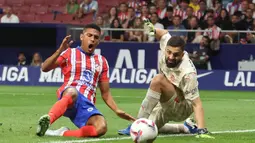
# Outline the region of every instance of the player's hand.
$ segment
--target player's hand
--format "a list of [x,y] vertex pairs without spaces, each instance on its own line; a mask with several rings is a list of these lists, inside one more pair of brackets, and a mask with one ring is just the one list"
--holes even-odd
[[143,18],[144,26],[145,33],[151,36],[154,36],[155,34],[155,30],[154,26],[147,18]]
[[136,120],[135,118],[130,115],[119,109],[118,108],[115,112],[117,116],[118,116],[123,119],[130,121],[132,121],[132,122]]
[[69,46],[73,43],[72,39],[70,42],[71,35],[69,35],[65,37],[62,42],[58,50],[61,52],[65,51],[68,47],[71,47]]
[[200,138],[211,139],[215,139],[215,137],[211,136],[209,131],[205,128],[201,129],[198,129],[198,135],[196,135],[196,138]]

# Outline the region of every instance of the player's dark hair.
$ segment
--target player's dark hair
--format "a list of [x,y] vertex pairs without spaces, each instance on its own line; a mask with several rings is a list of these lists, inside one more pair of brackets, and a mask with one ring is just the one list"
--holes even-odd
[[176,47],[182,48],[181,49],[183,52],[184,50],[184,48],[186,43],[185,42],[181,37],[177,36],[173,36],[168,40],[167,45],[167,46]]
[[88,24],[84,26],[83,31],[87,31],[85,30],[91,28],[93,29],[96,29],[100,34],[101,32],[101,28],[97,25],[93,23],[92,24]]

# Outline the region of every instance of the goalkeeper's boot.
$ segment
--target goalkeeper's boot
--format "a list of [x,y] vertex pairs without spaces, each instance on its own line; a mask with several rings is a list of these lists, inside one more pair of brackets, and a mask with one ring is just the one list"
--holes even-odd
[[69,130],[69,128],[67,127],[61,127],[61,128],[56,130],[52,130],[48,129],[45,133],[45,135],[50,136],[63,136],[64,132]]
[[130,125],[126,128],[118,131],[119,136],[120,135],[128,135],[129,136],[130,135],[130,131],[131,125]]
[[197,133],[198,130],[196,129],[198,129],[196,124],[194,120],[195,119],[189,118],[185,120],[184,125],[187,129],[188,127],[188,129],[191,134],[193,134]]
[[50,117],[47,113],[46,115],[41,116],[38,122],[38,125],[36,134],[39,136],[44,136],[45,132],[46,132],[50,125]]

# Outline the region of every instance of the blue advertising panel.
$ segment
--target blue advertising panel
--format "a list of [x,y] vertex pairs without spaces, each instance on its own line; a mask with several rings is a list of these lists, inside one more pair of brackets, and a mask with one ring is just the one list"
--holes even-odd
[[[236,71],[228,70],[230,71],[218,70],[214,70],[210,71],[206,70],[198,70],[198,76],[199,86],[200,90],[249,90],[251,91],[255,89],[255,72],[249,71]],[[42,86],[60,86],[63,81],[63,76],[60,68],[51,71],[46,73],[41,71],[39,67],[29,67],[7,66],[0,66],[0,85],[19,85]],[[151,80],[157,73],[157,69],[142,69],[110,68],[110,79],[111,87],[116,88],[148,88]]]

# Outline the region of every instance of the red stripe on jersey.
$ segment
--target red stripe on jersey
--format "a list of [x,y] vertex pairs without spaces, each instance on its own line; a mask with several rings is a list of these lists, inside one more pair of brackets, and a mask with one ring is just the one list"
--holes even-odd
[[94,56],[95,62],[95,73],[93,79],[93,86],[97,86],[97,79],[98,79],[101,66],[100,64],[98,55],[96,55]]
[[109,81],[108,72],[109,72],[109,68],[107,62],[107,60],[103,57],[102,56],[103,65],[102,66],[102,70],[99,80],[100,82],[105,81]]
[[62,65],[64,65],[65,66],[61,66],[61,69],[64,76],[64,84],[59,88],[57,92],[58,97],[59,99],[61,95],[60,95],[63,90],[64,90],[66,85],[67,85],[67,81],[68,82],[71,75],[71,66],[68,65],[71,65],[71,48],[69,48],[61,54],[61,57],[66,58],[64,59],[66,63]]
[[77,86],[78,82],[76,82],[76,80],[80,80],[81,72],[82,63],[81,52],[80,50],[76,49],[75,52],[75,60],[74,58],[75,62],[75,70],[74,83],[73,81],[72,86]]
[[71,65],[70,67],[71,63],[71,59],[70,61],[71,57],[71,52],[72,52],[70,48],[64,53],[65,54],[61,56],[66,57],[66,63],[64,67],[60,67],[62,68],[62,72],[64,75],[64,82],[68,82],[71,75],[70,70],[71,72]]
[[[82,55],[83,59],[82,57],[83,66],[85,67],[82,67],[86,69],[85,70],[88,70],[86,68],[87,64],[86,65],[87,61],[86,58],[86,54],[84,54]],[[84,94],[85,90],[87,87],[85,84],[83,84],[80,89],[80,93]],[[87,97],[86,94],[85,96]]]
[[[93,87],[97,87],[98,80],[99,78],[99,73],[101,72],[100,69],[101,71],[101,66],[99,60],[99,56],[97,55],[94,56],[95,64],[95,73],[93,79]],[[95,105],[96,101],[96,91],[94,94],[94,101],[93,99]]]

